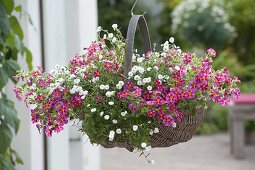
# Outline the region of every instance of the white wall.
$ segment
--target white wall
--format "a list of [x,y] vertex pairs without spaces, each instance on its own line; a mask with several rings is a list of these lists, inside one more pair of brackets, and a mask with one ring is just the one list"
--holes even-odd
[[[20,170],[44,170],[43,135],[39,135],[37,128],[32,124],[30,120],[30,116],[28,108],[26,108],[22,102],[18,102],[14,95],[12,89],[14,84],[9,83],[6,89],[8,93],[9,98],[15,101],[15,105],[18,112],[18,116],[19,116],[21,120],[20,125],[20,129],[17,136],[15,136],[12,143],[14,148],[17,150],[24,162],[24,165],[16,167]],[[39,8],[39,4],[38,0],[31,0],[21,1],[17,0],[16,3],[22,2],[23,7],[30,15],[33,21],[33,26],[29,24],[27,19],[23,18],[22,22],[22,26],[24,31],[25,37],[25,42],[26,46],[30,49],[33,54],[33,65],[41,65],[41,48],[40,31]],[[22,69],[27,70],[27,65],[24,57],[20,57],[18,61]]]

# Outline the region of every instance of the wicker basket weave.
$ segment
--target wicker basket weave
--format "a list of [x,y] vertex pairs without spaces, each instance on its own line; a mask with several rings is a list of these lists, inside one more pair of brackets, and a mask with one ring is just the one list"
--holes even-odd
[[[177,125],[175,128],[171,127],[165,127],[161,125],[159,127],[159,133],[153,134],[150,140],[150,144],[152,148],[159,147],[168,147],[182,142],[186,142],[191,139],[195,132],[198,127],[203,120],[204,110],[198,108],[196,114],[192,115],[191,111],[188,110],[184,113],[182,121],[177,123]],[[140,30],[142,37],[144,49],[145,53],[151,50],[151,44],[150,39],[149,32],[145,18],[141,15],[134,15],[131,19],[129,25],[127,34],[126,45],[126,51],[124,69],[124,74],[126,78],[128,74],[132,67],[132,58],[134,43],[135,34],[136,30],[137,24],[139,24]],[[114,142],[102,141],[101,140],[100,145],[106,148],[112,148],[114,147],[125,148],[130,151],[133,151],[134,148],[130,145],[125,140],[123,141]]]

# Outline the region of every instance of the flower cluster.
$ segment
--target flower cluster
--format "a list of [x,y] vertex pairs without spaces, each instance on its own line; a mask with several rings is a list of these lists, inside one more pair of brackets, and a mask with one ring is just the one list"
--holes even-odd
[[123,63],[124,59],[125,40],[122,35],[116,24],[113,24],[113,34],[101,28],[98,29],[98,41],[93,42],[88,48],[84,48],[84,55],[75,55],[67,67],[57,65],[54,70],[48,73],[43,71],[40,67],[33,71],[28,73],[21,71],[17,74],[16,78],[21,78],[24,83],[21,87],[15,87],[14,91],[19,100],[24,100],[26,105],[30,108],[31,114],[31,121],[37,126],[39,130],[44,129],[47,136],[52,136],[52,132],[59,133],[71,119],[78,119],[81,125],[80,130],[88,135],[92,143],[111,142],[115,142],[127,140],[130,145],[139,150],[145,151],[150,149],[150,137],[160,131],[160,126],[164,126],[170,128],[175,128],[185,115],[185,111],[190,110],[194,110],[194,115],[197,108],[206,108],[209,101],[215,102],[225,106],[229,104],[231,95],[237,97],[241,94],[236,84],[240,82],[237,77],[231,78],[230,74],[227,68],[220,70],[214,70],[211,64],[216,52],[212,49],[208,49],[204,57],[197,56],[195,53],[183,52],[175,46],[173,37],[163,45],[163,50],[159,52],[151,51],[145,54],[141,55],[137,53],[133,53],[133,65],[126,78],[124,75]]

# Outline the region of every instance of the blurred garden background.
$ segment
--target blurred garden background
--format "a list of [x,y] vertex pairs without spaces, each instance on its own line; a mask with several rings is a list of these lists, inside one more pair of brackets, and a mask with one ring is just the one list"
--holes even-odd
[[[255,92],[255,14],[255,0],[246,0],[242,1],[238,0],[145,0],[140,0],[134,10],[134,14],[144,14],[147,19],[152,41],[157,44],[156,48],[160,48],[163,43],[171,37],[174,37],[176,45],[180,46],[183,51],[191,51],[203,54],[205,49],[214,48],[217,52],[217,56],[214,61],[214,67],[217,69],[228,67],[231,73],[238,76],[242,82],[240,88],[242,93],[251,93]],[[102,0],[98,3],[99,25],[110,30],[113,23],[117,23],[121,28],[123,35],[126,35],[127,27],[131,15],[130,10],[135,2],[132,0]],[[199,134],[210,134],[222,131],[227,131],[228,125],[227,110],[228,108],[217,105],[211,105],[208,109],[204,123],[200,127],[197,132]],[[255,122],[246,122],[246,130],[249,131],[255,130]],[[143,52],[138,36],[136,47],[138,51]]]

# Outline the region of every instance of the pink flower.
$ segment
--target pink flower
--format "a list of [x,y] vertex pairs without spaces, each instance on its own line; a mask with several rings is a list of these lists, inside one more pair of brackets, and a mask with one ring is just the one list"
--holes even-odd
[[139,108],[138,108],[136,103],[135,102],[131,102],[128,107],[129,107],[129,108],[133,113],[134,111],[134,113],[139,111]]
[[181,112],[177,112],[176,114],[176,118],[178,122],[182,122],[181,121],[183,118],[183,113]]
[[62,126],[68,123],[67,117],[64,115],[63,114],[59,115],[56,119],[56,120],[58,124],[58,125]]
[[154,99],[154,102],[156,106],[160,106],[164,104],[165,104],[165,102],[162,97],[158,96],[157,95]]
[[52,101],[47,101],[44,105],[44,109],[47,110],[52,108],[52,103],[53,105]]
[[67,114],[68,112],[68,107],[66,105],[62,104],[57,110],[59,114],[64,115],[62,114]]
[[36,98],[36,102],[40,102],[44,100],[46,98],[41,94],[39,94]]
[[155,117],[156,113],[153,109],[149,109],[148,112],[148,117],[152,117],[151,118]]
[[197,92],[193,89],[189,89],[186,91],[186,95],[185,95],[187,99],[190,99],[195,98],[195,93]]
[[211,57],[215,57],[216,55],[216,51],[214,49],[210,48],[207,50],[207,54]]
[[164,118],[165,113],[163,112],[161,108],[160,107],[157,113],[157,116],[159,120],[163,120]]
[[105,61],[104,63],[104,67],[107,69],[112,70],[113,68],[113,63],[108,61]]
[[70,102],[72,107],[78,107],[82,105],[82,99],[80,95],[79,94],[75,94],[71,96],[71,98]]
[[130,81],[128,81],[127,83],[126,81],[125,88],[127,89],[131,89],[134,85],[134,83]]
[[45,129],[45,133],[47,137],[52,137],[52,130],[47,127]]
[[173,92],[171,92],[167,94],[166,97],[166,102],[169,103],[175,103],[175,102],[177,99],[177,97],[175,93]]
[[15,91],[16,97],[20,102],[22,99],[22,95],[23,97],[21,90],[15,86],[13,89],[14,93]]
[[136,98],[141,96],[142,92],[143,91],[139,88],[135,89],[132,93],[133,97]]
[[191,62],[192,58],[192,54],[190,53],[187,54],[186,53],[183,59],[183,61],[185,64],[189,64]]
[[220,102],[221,106],[226,106],[230,104],[230,98],[228,97],[223,97],[221,101]]
[[172,126],[174,122],[174,118],[170,115],[165,114],[163,118],[163,125],[167,127],[171,127]]
[[231,93],[233,97],[238,98],[240,95],[240,89],[239,88],[236,88],[232,89]]
[[94,78],[100,77],[100,70],[96,69],[98,70],[95,70],[93,74]]
[[104,99],[103,100],[103,96],[99,95],[98,95],[94,97],[95,102],[98,104],[98,103],[102,103]]
[[57,88],[53,90],[52,94],[53,98],[57,99],[61,99],[63,95],[63,92],[59,89]]
[[58,125],[60,124],[56,124],[54,127],[54,132],[57,133],[61,132],[64,128],[63,127],[63,126]]
[[203,83],[200,85],[200,89],[203,91],[206,91],[208,88],[208,83]]

